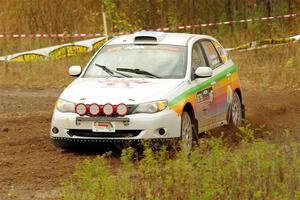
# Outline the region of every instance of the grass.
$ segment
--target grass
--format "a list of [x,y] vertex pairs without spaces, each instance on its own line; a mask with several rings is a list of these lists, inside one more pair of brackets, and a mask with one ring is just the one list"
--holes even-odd
[[222,137],[217,138],[215,137],[200,140],[196,148],[195,148],[188,157],[184,150],[179,152],[173,157],[169,157],[169,152],[164,149],[158,152],[153,151],[146,143],[142,158],[137,157],[134,150],[130,148],[123,151],[121,158],[122,163],[117,169],[111,170],[109,163],[109,154],[97,157],[96,159],[83,161],[77,165],[72,179],[66,180],[60,193],[60,198],[66,200],[118,199],[217,199],[291,199],[300,199],[300,142],[289,141],[287,134],[283,139],[284,143],[279,144],[269,143],[260,139],[255,139],[254,131],[248,125],[240,130],[239,134],[242,138],[238,147],[231,147],[224,143]]
[[0,62],[0,88],[8,88],[12,87],[29,88],[39,89],[52,88],[63,88],[67,86],[74,78],[68,76],[68,67],[72,65],[81,65],[83,68],[93,54],[87,53],[72,57],[57,60],[41,62],[15,63],[8,63]]
[[300,43],[295,43],[297,44],[292,44],[280,46],[276,46],[264,49],[250,51],[248,52],[232,52],[231,54],[234,60],[237,64],[239,68],[239,73],[242,84],[244,88],[254,91],[257,90],[265,90],[265,89],[277,91],[284,90],[284,89],[291,90],[300,89],[300,57],[296,55],[300,55]]

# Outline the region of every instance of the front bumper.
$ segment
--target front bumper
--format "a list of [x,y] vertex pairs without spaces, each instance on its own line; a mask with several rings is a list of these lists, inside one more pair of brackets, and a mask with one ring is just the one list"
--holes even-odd
[[[75,113],[63,113],[55,109],[53,114],[50,132],[50,137],[56,141],[61,140],[68,141],[87,141],[96,142],[101,141],[101,142],[142,140],[143,139],[161,140],[180,137],[181,121],[181,117],[174,111],[168,108],[160,112],[149,114],[143,113],[135,114],[131,114],[124,117],[86,117],[88,116],[81,117]],[[115,132],[112,133],[92,132],[92,123],[95,121],[107,121],[115,123]],[[58,133],[54,133],[52,130],[54,127],[58,129]],[[160,129],[163,129],[165,133],[161,134]]]

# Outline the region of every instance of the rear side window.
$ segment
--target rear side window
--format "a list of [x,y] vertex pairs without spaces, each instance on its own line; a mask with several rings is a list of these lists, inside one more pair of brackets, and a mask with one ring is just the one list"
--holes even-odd
[[209,63],[212,68],[215,68],[221,64],[222,62],[219,55],[211,41],[202,41],[201,43],[207,57]]
[[227,52],[218,42],[214,41],[213,43],[219,54],[223,63],[225,63],[229,58],[229,56]]

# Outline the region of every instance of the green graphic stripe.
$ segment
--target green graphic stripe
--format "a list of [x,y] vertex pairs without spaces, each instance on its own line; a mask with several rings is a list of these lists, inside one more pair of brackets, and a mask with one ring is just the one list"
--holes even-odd
[[169,102],[169,107],[171,107],[175,104],[180,102],[186,98],[187,97],[195,93],[200,90],[202,90],[210,86],[212,81],[218,82],[219,81],[223,79],[228,73],[232,73],[236,71],[237,69],[236,65],[233,65],[224,71],[219,73],[220,74],[215,75],[209,79],[205,81],[199,85],[196,86],[190,89],[189,89],[173,99]]

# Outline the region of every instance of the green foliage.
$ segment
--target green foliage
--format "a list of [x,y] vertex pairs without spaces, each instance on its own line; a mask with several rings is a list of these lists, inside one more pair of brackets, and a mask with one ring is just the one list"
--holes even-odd
[[[1,2],[0,13],[0,26],[1,34],[60,33],[103,33],[102,7],[106,14],[108,30],[108,34],[112,35],[116,33],[136,31],[149,28],[154,29],[162,27],[172,27],[172,31],[187,32],[213,35],[222,41],[227,46],[240,43],[240,41],[250,41],[264,38],[277,37],[283,37],[299,33],[299,17],[287,19],[281,19],[262,21],[256,21],[248,23],[239,23],[232,25],[221,25],[204,28],[195,28],[184,30],[176,30],[176,27],[182,25],[218,22],[262,17],[270,15],[274,16],[290,13],[299,13],[300,9],[298,1],[284,0],[279,1],[263,0],[242,0],[236,1],[228,0],[224,1],[212,0],[183,1],[179,0],[129,0],[125,1],[111,0],[88,0],[84,1],[78,0],[59,0],[45,1],[35,0],[27,1],[12,0]],[[71,42],[78,39],[49,39],[43,38],[39,39],[25,38],[21,40],[10,38],[0,40],[0,55],[4,55],[61,43]],[[266,2],[271,2],[270,12],[268,11]]]
[[287,60],[286,67],[290,68],[294,68],[296,66],[295,61],[295,57],[291,57]]
[[170,157],[164,148],[158,152],[152,151],[149,145],[145,145],[144,155],[142,159],[137,160],[132,148],[124,150],[121,157],[122,165],[116,170],[111,170],[105,156],[98,157],[93,160],[87,160],[79,164],[76,168],[73,179],[66,181],[61,192],[61,199],[87,199],[91,200],[96,199],[203,199],[300,199],[300,159],[299,155],[300,151],[300,144],[292,142],[284,144],[273,144],[260,140],[254,139],[254,133],[262,128],[254,130],[247,126],[242,129],[242,142],[238,148],[232,149],[223,143],[222,138],[201,139],[193,151],[187,156],[186,152],[182,151],[178,152],[175,157]]

